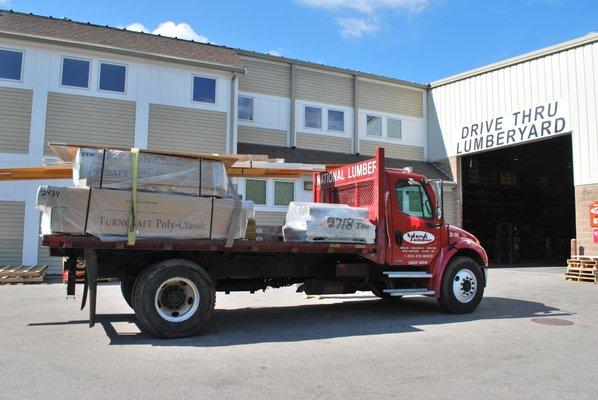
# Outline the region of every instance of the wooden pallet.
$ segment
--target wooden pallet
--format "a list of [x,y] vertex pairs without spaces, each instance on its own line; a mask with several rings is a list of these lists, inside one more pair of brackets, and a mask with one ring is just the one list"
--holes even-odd
[[584,258],[573,259],[567,260],[568,263],[566,272],[565,273],[565,279],[568,280],[580,282],[585,282],[598,283],[598,260],[594,259]]
[[0,284],[5,283],[36,283],[43,282],[48,267],[47,265],[41,266],[0,266]]

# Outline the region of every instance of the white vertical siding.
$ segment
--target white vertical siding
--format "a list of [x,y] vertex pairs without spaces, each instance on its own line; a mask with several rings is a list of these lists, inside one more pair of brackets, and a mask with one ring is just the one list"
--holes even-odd
[[456,145],[463,126],[493,118],[540,104],[558,100],[568,109],[568,123],[572,131],[572,137],[575,185],[598,183],[598,106],[597,102],[598,90],[598,40],[569,49],[469,77],[435,87],[428,93],[429,160],[439,160],[456,155]]

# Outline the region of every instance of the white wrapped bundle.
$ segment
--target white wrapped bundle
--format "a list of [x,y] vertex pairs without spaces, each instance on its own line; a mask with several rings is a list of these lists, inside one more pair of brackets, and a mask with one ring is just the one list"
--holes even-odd
[[[154,192],[173,193],[197,196],[207,196],[224,197],[227,190],[227,176],[224,164],[220,161],[205,159],[198,159],[168,155],[140,152],[138,167],[138,190],[142,192]],[[105,158],[102,149],[78,148],[73,167],[73,179],[76,186],[81,187],[102,188],[106,189],[131,190],[131,152],[127,151],[106,149]]]
[[375,243],[375,227],[369,220],[369,211],[365,208],[356,208],[343,204],[312,203],[306,202],[290,202],[286,218],[286,222],[283,228],[283,236],[285,241],[312,242],[316,241],[331,242],[342,242]]
[[[42,234],[60,233],[77,235],[88,234],[98,237],[104,241],[121,241],[126,239],[128,233],[131,209],[131,192],[116,190],[94,189],[89,193],[90,189],[48,186],[38,188],[37,205],[42,212]],[[236,202],[232,199],[193,197],[159,193],[137,193],[135,228],[137,239],[158,238],[187,239],[223,239],[227,238]],[[234,238],[244,238],[248,220],[255,218],[252,201],[242,202],[240,222],[234,234]]]

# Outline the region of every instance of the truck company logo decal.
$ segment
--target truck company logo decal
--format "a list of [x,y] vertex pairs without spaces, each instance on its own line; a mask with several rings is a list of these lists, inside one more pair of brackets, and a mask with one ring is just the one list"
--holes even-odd
[[403,239],[407,242],[413,244],[427,244],[432,242],[435,240],[435,236],[430,233],[422,231],[411,231],[403,234]]

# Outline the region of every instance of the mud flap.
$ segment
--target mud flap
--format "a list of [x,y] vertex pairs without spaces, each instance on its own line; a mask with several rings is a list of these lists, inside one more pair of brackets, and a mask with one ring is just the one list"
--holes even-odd
[[82,310],[85,305],[87,294],[89,294],[89,326],[92,327],[95,325],[96,315],[97,284],[97,255],[94,249],[85,249],[84,252],[86,275],[85,273],[85,281],[84,292],[82,302]]

